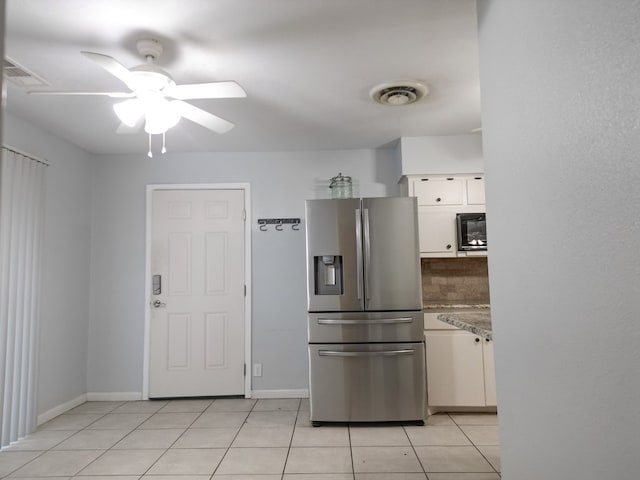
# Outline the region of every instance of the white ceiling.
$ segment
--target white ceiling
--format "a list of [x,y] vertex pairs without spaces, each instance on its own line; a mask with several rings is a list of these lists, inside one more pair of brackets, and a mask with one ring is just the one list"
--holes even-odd
[[[235,80],[247,90],[247,99],[191,100],[193,104],[235,123],[235,129],[220,136],[184,119],[167,133],[167,149],[172,152],[203,151],[271,151],[378,148],[402,136],[465,134],[480,126],[480,107],[475,0],[45,0],[7,0],[5,55],[49,82],[51,90],[127,90],[120,81],[78,53],[86,50],[110,55],[129,68],[143,63],[134,46],[139,38],[154,38],[162,42],[166,51],[157,63],[172,75],[177,84]],[[89,152],[113,154],[146,152],[148,138],[143,131],[128,136],[114,133],[119,124],[111,106],[115,100],[107,97],[28,95],[24,89],[7,82],[6,110],[82,147]],[[369,90],[379,83],[408,79],[426,82],[431,93],[419,103],[402,107],[381,106],[369,99]]]

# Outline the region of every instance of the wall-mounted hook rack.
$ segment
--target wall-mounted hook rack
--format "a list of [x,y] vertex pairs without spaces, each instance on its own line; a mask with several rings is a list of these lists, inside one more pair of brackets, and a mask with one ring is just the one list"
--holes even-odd
[[291,225],[291,230],[298,231],[300,226],[301,220],[300,218],[269,218],[267,219],[258,219],[257,222],[261,231],[267,231],[267,225],[275,225],[275,230],[279,231],[283,231],[284,224]]

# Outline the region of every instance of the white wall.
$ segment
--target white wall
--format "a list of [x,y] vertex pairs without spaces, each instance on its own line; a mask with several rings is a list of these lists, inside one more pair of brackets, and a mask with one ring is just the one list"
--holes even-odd
[[484,171],[482,145],[482,137],[478,134],[466,134],[462,135],[409,137],[401,137],[400,142],[400,148],[402,175],[421,174],[481,173]]
[[46,175],[46,196],[40,329],[38,413],[41,414],[86,393],[88,320],[89,310],[90,212],[90,155],[76,147],[14,116],[4,113],[4,122],[3,142],[25,152],[47,160],[51,163]]
[[147,184],[250,182],[252,190],[253,362],[263,363],[263,377],[254,379],[253,390],[295,390],[308,388],[307,360],[306,287],[304,231],[262,232],[257,229],[257,218],[286,217],[304,217],[304,199],[328,197],[328,179],[340,172],[354,178],[354,195],[379,196],[399,194],[394,153],[393,149],[377,150],[268,153],[211,153],[155,156],[149,160],[142,144],[139,156],[98,156],[93,173],[92,185],[93,203],[92,218],[91,321],[89,337],[89,356],[88,389],[89,393],[112,392],[142,392],[145,252],[145,189]]
[[487,209],[491,212],[489,269],[495,345],[503,477],[508,480],[549,479],[637,479],[640,466],[640,260],[638,245],[640,241],[640,90],[638,80],[640,76],[640,1],[567,0],[563,1],[479,1],[480,60]]

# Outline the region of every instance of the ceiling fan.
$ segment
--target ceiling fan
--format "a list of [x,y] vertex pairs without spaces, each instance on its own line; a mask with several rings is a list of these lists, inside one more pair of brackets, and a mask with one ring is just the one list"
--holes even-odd
[[170,128],[176,125],[181,118],[185,118],[210,130],[222,134],[233,128],[234,124],[184,101],[192,99],[239,98],[246,97],[246,93],[240,85],[231,81],[177,85],[169,74],[154,63],[162,55],[163,47],[159,41],[151,39],[138,40],[136,47],[139,53],[146,59],[146,63],[129,69],[110,56],[98,53],[82,51],[81,54],[121,80],[128,88],[130,92],[39,91],[30,91],[29,93],[66,95],[100,95],[125,99],[121,102],[114,104],[114,110],[122,123],[118,129],[119,134],[138,130],[144,124],[145,131],[149,134],[163,134]]

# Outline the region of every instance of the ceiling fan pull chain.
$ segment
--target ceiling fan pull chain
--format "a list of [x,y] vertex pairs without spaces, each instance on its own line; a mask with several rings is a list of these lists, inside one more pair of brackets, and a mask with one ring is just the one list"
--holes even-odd
[[162,154],[166,153],[165,140],[165,136],[166,132],[163,132],[162,135],[162,148],[161,152]]
[[150,158],[154,157],[153,156],[151,149],[151,134],[149,134],[149,140],[148,157]]

